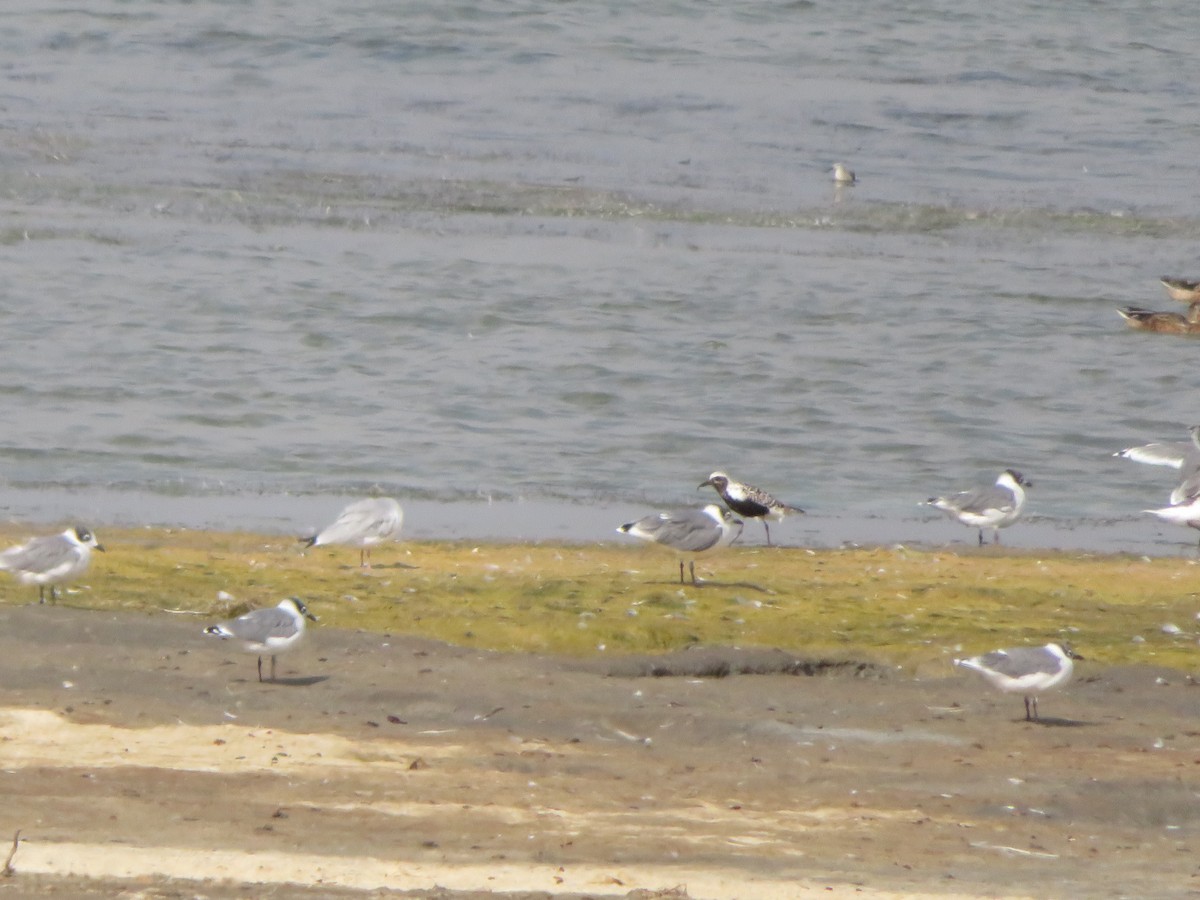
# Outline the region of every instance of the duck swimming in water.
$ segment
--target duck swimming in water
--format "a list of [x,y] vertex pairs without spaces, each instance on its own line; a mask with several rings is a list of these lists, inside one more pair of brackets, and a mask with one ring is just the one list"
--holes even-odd
[[1200,300],[1200,281],[1163,276],[1160,280],[1171,299],[1186,303],[1194,303]]
[[1160,333],[1188,335],[1200,334],[1200,301],[1191,305],[1186,314],[1152,311],[1137,307],[1129,307],[1117,310],[1130,328],[1136,330],[1142,330]]

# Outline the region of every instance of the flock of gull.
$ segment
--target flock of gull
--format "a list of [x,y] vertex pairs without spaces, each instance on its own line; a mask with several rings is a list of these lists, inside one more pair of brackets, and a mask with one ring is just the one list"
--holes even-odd
[[[769,522],[806,512],[750,484],[733,479],[726,472],[715,471],[696,488],[712,487],[723,503],[651,514],[619,526],[617,531],[670,550],[679,556],[679,579],[683,584],[686,559],[693,585],[701,584],[695,575],[695,559],[727,547],[741,536],[745,523],[737,516],[762,520],[768,546],[772,546]],[[23,585],[37,585],[42,604],[48,587],[52,602],[57,598],[56,587],[80,577],[89,567],[93,550],[105,551],[92,531],[78,524],[58,534],[39,536],[0,553],[0,570],[9,572]],[[1072,676],[1074,653],[1064,645],[1051,643],[1044,646],[1007,648],[968,659],[954,660],[954,665],[979,672],[1000,690],[1024,694],[1027,720],[1037,718],[1037,694],[1064,684]],[[238,642],[243,650],[258,656],[258,680],[263,681],[263,656],[271,656],[270,681],[275,681],[277,655],[295,646],[304,636],[306,620],[318,621],[298,597],[288,597],[273,607],[261,608],[204,628],[204,634]],[[999,531],[1020,519],[1031,482],[1015,469],[1005,469],[993,484],[928,499],[925,504],[976,530],[981,547],[989,530],[998,544]],[[1146,511],[1164,520],[1200,529],[1200,425],[1190,428],[1190,441],[1152,443],[1119,451],[1114,456],[1180,470],[1180,481],[1170,496],[1170,506]],[[398,537],[404,520],[401,505],[393,498],[367,498],[347,505],[331,525],[303,541],[309,547],[342,544],[360,548],[360,567],[369,568],[371,547]]]
[[[40,603],[44,603],[47,586],[52,602],[57,599],[57,586],[77,579],[89,569],[93,550],[105,551],[93,532],[77,524],[59,534],[39,536],[0,553],[0,570],[9,572],[20,584],[38,586]],[[271,662],[270,681],[276,678],[276,656],[294,647],[304,637],[306,620],[318,621],[299,597],[289,597],[273,607],[256,609],[235,618],[206,627],[203,633],[222,639],[235,639],[246,652],[258,655],[258,680],[263,682],[262,657],[269,654]],[[354,502],[344,508],[335,521],[317,534],[303,540],[307,547],[340,544],[355,546],[360,549],[360,566],[369,567],[370,550],[374,545],[397,538],[404,522],[401,505],[392,498],[369,498]]]
[[[771,542],[768,520],[779,521],[792,514],[802,514],[805,510],[781,501],[765,491],[716,470],[698,488],[713,487],[725,505],[709,504],[701,508],[655,513],[617,527],[617,531],[668,548],[679,556],[679,581],[684,584],[684,560],[688,559],[692,583],[696,585],[694,558],[726,548],[740,536],[745,523],[734,515],[762,520],[769,546]],[[1076,656],[1070,648],[1054,642],[1041,647],[1021,647],[1002,649],[975,657],[954,660],[954,665],[978,672],[1000,691],[1023,694],[1027,721],[1038,718],[1038,694],[1065,684],[1072,676]],[[1025,489],[1032,484],[1014,469],[1002,471],[995,484],[930,499],[926,503],[968,526],[979,529],[979,542],[982,546],[986,529],[993,531],[993,542],[999,542],[999,530],[1018,520],[1026,502]]]

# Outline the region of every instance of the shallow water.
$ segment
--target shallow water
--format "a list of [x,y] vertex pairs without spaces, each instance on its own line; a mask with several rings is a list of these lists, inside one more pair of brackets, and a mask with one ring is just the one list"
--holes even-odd
[[[11,518],[309,529],[347,497],[378,489],[405,501],[410,535],[592,539],[650,506],[711,500],[694,486],[720,467],[812,512],[776,529],[784,542],[969,540],[972,533],[917,505],[929,495],[967,487],[1014,465],[1034,481],[1029,522],[1005,533],[1007,543],[1176,553],[1194,540],[1139,513],[1165,503],[1172,475],[1110,458],[1116,448],[1181,436],[1197,419],[1191,340],[1126,332],[1114,306],[1175,307],[1155,281],[1161,273],[1197,277],[1194,155],[1200,67],[1190,45],[1200,13],[1191,3],[1157,4],[1152,15],[1072,3],[1005,8],[909,3],[656,4],[648,8],[487,3],[273,2],[100,3],[79,7],[18,1],[0,13],[5,69],[0,187],[6,210],[0,252],[8,298],[0,310],[0,399],[7,414],[0,442],[0,505]],[[859,172],[859,184],[835,191],[827,169],[840,158]]]

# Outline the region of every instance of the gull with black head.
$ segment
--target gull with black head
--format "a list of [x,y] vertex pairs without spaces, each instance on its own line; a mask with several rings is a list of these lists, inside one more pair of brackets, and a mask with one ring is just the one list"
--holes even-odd
[[23,585],[37,584],[39,588],[39,603],[45,603],[45,588],[49,585],[51,601],[58,599],[55,586],[78,578],[89,568],[92,550],[105,551],[89,528],[76,524],[59,534],[35,537],[25,543],[12,547],[0,553],[0,570],[8,571]]
[[293,648],[305,635],[305,619],[317,622],[317,618],[298,597],[289,597],[281,601],[277,606],[253,610],[235,618],[207,627],[203,633],[223,639],[234,639],[241,642],[243,651],[258,655],[258,680],[262,683],[262,656],[270,653],[271,663],[270,681],[276,681],[276,656]]
[[716,552],[732,543],[742,533],[743,521],[734,518],[717,504],[709,504],[701,509],[686,509],[649,515],[618,527],[617,531],[660,545],[676,552],[679,556],[680,583],[684,583],[684,558],[688,558],[692,583],[697,584],[694,563],[696,557]]
[[994,485],[929,499],[924,504],[941,510],[965,525],[979,529],[979,545],[984,546],[984,530],[991,529],[994,534],[993,543],[999,543],[999,529],[1010,525],[1020,517],[1026,502],[1025,488],[1033,485],[1014,469],[1007,469],[999,475]]
[[768,493],[752,485],[731,479],[725,472],[715,471],[697,489],[711,485],[734,514],[748,518],[757,518],[761,520],[766,531],[767,543],[771,547],[768,519],[779,521],[792,514],[804,514],[804,510],[780,501]]

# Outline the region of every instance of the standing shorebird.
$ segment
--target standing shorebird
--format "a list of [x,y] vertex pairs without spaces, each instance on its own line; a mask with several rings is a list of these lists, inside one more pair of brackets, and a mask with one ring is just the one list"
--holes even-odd
[[49,584],[51,601],[58,599],[55,586],[77,578],[89,568],[92,550],[104,551],[93,533],[85,527],[76,525],[59,534],[35,537],[25,543],[0,552],[0,569],[10,572],[22,585],[36,584],[39,588],[39,603],[45,603],[45,587]]
[[853,184],[857,181],[855,172],[839,161],[832,166],[832,170],[833,180],[836,185],[846,185]]
[[333,544],[349,544],[360,548],[360,568],[370,568],[370,550],[374,545],[396,537],[400,532],[403,522],[403,512],[399,503],[391,498],[368,498],[350,504],[343,509],[335,521],[313,537],[303,539],[309,547]]
[[994,485],[941,497],[930,498],[925,504],[938,508],[965,525],[979,529],[979,546],[984,545],[984,529],[992,529],[994,533],[993,543],[999,543],[999,529],[1010,525],[1020,517],[1026,501],[1025,489],[1033,485],[1014,469],[1007,469],[999,475]]
[[700,484],[697,489],[712,486],[733,513],[749,518],[757,518],[761,520],[766,531],[768,547],[772,545],[767,519],[781,521],[789,514],[805,514],[803,509],[789,505],[778,500],[770,494],[751,485],[730,479],[724,472],[716,471],[711,474],[708,479]]
[[258,654],[258,680],[262,683],[262,656],[269,653],[271,658],[271,682],[276,681],[276,655],[291,649],[301,640],[305,632],[305,620],[318,621],[299,598],[291,597],[283,600],[277,606],[254,610],[233,619],[209,626],[203,633],[225,639],[233,638],[240,641],[245,652]]
[[1053,642],[1041,647],[1022,647],[996,650],[973,658],[954,660],[954,665],[979,672],[995,687],[1004,692],[1023,694],[1027,721],[1038,720],[1038,694],[1064,685],[1073,675],[1073,659],[1080,658],[1069,648]]
[[618,527],[617,531],[663,546],[676,552],[679,556],[680,583],[684,583],[684,557],[688,558],[692,583],[697,584],[694,563],[696,557],[712,553],[732,543],[742,533],[743,523],[716,504],[710,504],[701,509],[690,509],[653,514]]

